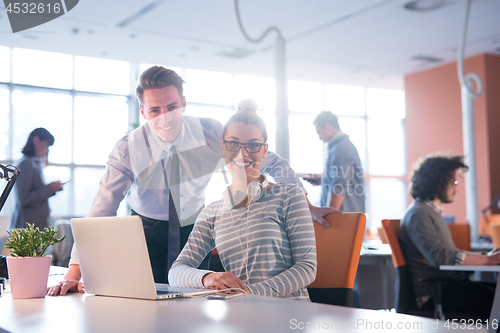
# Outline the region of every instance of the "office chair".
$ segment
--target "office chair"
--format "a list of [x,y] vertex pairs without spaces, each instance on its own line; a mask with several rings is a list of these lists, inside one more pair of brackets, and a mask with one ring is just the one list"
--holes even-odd
[[[442,282],[451,280],[450,278],[439,276],[434,278],[433,276],[419,280],[419,282],[430,282],[433,301],[434,303],[434,312],[427,311],[418,309],[413,291],[413,287],[411,282],[409,270],[407,266],[397,237],[400,230],[400,220],[382,220],[382,226],[386,239],[391,247],[393,263],[396,271],[396,284],[395,307],[397,313],[401,313],[445,320],[445,315],[442,308],[442,286]],[[454,318],[462,318],[467,319],[472,317],[468,314],[448,312],[448,316]]]
[[415,314],[414,311],[417,310],[417,306],[410,278],[410,274],[399,243],[397,236],[400,230],[400,220],[386,220],[382,220],[382,229],[385,238],[391,248],[392,254],[393,264],[395,268],[396,276],[395,308],[397,313],[411,314]]
[[495,246],[496,247],[500,247],[500,222],[494,222],[496,223],[492,223],[489,225],[491,233],[492,240]]
[[466,223],[447,223],[450,230],[453,241],[458,249],[466,251],[471,251],[470,226]]
[[480,222],[479,226],[479,230],[478,232],[481,237],[491,237],[491,233],[489,225],[493,223],[500,223],[500,214],[492,214],[490,215],[483,215]]
[[380,239],[383,245],[384,244],[388,244],[387,239],[386,241],[385,235],[382,228],[378,228],[377,231],[378,229],[378,234]]
[[315,281],[308,286],[310,298],[314,302],[353,307],[353,286],[358,266],[360,253],[366,224],[366,216],[361,213],[344,213],[342,214],[330,214],[325,217],[327,221],[331,224],[329,228],[325,227],[318,222],[314,222],[317,256],[317,273]]

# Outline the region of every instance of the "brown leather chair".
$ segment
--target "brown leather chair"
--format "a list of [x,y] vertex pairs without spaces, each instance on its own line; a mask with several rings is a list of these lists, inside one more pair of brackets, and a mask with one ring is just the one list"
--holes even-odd
[[448,223],[449,228],[452,236],[453,241],[458,249],[466,251],[471,251],[470,226],[466,223]]
[[359,261],[360,254],[366,223],[366,216],[361,213],[345,213],[341,214],[328,214],[325,219],[331,223],[329,229],[317,222],[314,222],[316,241],[317,257],[318,267],[315,281],[308,286],[310,298],[314,302],[346,306],[353,306],[353,287]]

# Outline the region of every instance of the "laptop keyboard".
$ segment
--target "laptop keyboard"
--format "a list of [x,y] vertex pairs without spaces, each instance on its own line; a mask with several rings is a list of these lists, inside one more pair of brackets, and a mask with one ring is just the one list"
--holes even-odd
[[157,295],[175,294],[178,294],[179,292],[170,291],[164,290],[156,290]]

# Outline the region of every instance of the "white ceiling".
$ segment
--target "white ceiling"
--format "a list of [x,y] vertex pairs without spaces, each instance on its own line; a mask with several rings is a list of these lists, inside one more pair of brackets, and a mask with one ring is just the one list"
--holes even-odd
[[[287,42],[287,78],[299,80],[393,88],[403,88],[403,75],[455,61],[465,13],[466,0],[446,0],[446,5],[436,10],[427,12],[411,12],[402,7],[410,0],[240,0],[239,5],[242,22],[249,35],[256,39],[271,25],[278,27]],[[123,60],[140,63],[160,63],[166,65],[272,77],[274,65],[273,45],[276,33],[272,32],[260,44],[252,44],[246,40],[238,27],[233,0],[81,0],[75,8],[63,16],[51,22],[16,34],[12,34],[4,6],[0,8],[0,45],[20,47]],[[472,2],[465,56],[483,53],[500,54],[500,0],[475,0]],[[247,50],[251,55],[238,59],[217,55],[235,49]],[[428,56],[441,59],[433,63],[412,59],[416,56]]]

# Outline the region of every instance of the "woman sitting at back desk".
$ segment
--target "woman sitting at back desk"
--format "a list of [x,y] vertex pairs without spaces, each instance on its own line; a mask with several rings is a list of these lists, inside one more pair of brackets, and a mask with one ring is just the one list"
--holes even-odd
[[[310,300],[306,287],[315,279],[317,266],[314,227],[304,194],[298,186],[291,184],[273,184],[268,182],[264,175],[259,175],[259,167],[268,150],[266,128],[261,118],[254,113],[235,113],[224,126],[224,138],[221,143],[223,154],[232,176],[232,185],[225,190],[222,199],[207,206],[199,216],[188,241],[169,272],[170,285],[182,287],[220,289],[240,288],[252,294],[303,300]],[[202,259],[216,247],[226,272],[220,273],[197,269]]]

